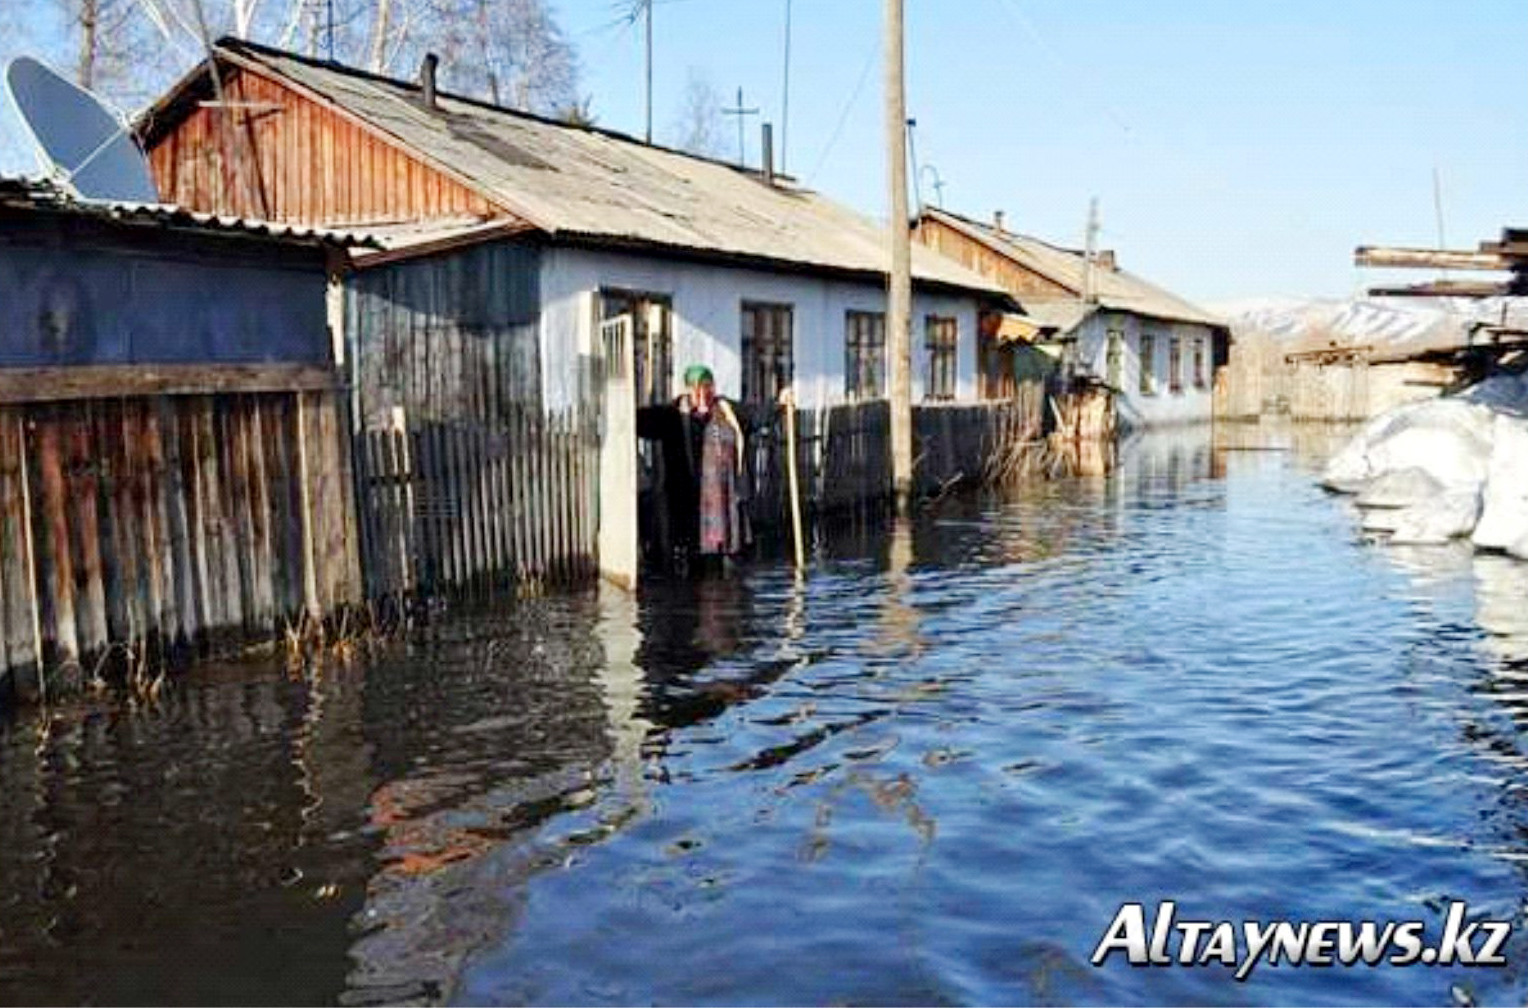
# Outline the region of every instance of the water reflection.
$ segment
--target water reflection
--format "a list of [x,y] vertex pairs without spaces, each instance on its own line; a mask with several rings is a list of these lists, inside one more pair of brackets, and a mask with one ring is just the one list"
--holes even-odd
[[1320,438],[1272,429],[1183,428],[1124,443],[1110,473],[955,497],[892,526],[866,522],[834,536],[808,579],[769,562],[726,576],[523,602],[500,612],[457,613],[363,661],[292,678],[272,662],[204,669],[148,708],[102,698],[58,710],[48,732],[17,720],[0,741],[0,1000],[79,1002],[996,1002],[1440,1001],[1459,983],[1486,1000],[1521,1000],[1520,972],[1272,970],[1243,987],[1218,970],[1092,969],[1086,957],[1121,901],[1174,898],[1204,917],[1425,917],[1446,896],[1510,916],[1528,889],[1517,856],[1528,849],[1525,758],[1528,565],[1458,549],[1376,548],[1355,539],[1340,504],[1313,487]]

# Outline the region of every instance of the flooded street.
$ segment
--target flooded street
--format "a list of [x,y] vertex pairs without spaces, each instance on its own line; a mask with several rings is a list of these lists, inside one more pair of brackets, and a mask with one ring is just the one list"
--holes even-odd
[[1242,985],[1224,967],[1132,969],[1116,955],[1101,969],[1087,961],[1122,902],[1178,901],[1181,916],[1215,920],[1440,920],[1446,900],[1462,899],[1485,918],[1520,918],[1528,888],[1528,565],[1453,549],[1395,549],[1361,541],[1350,505],[1314,487],[1327,443],[1282,432],[1233,432],[1238,450],[1217,450],[1205,429],[1136,440],[1116,474],[946,500],[910,525],[842,535],[803,584],[778,563],[761,561],[734,578],[521,602],[511,614],[455,616],[366,660],[293,677],[277,662],[197,669],[147,707],[99,698],[7,724],[0,753],[0,1001],[14,1002],[985,1003],[1444,1003],[1455,997],[1519,1004],[1528,993],[1528,946],[1514,934],[1507,969],[1261,967]]

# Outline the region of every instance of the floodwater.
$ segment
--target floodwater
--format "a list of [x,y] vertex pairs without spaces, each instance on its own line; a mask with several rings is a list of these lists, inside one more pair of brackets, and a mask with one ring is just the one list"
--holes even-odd
[[1223,966],[1131,969],[1117,954],[1098,969],[1088,959],[1122,903],[1176,899],[1182,918],[1439,921],[1446,900],[1465,899],[1479,917],[1520,919],[1528,889],[1528,566],[1454,549],[1397,549],[1362,541],[1349,506],[1312,483],[1327,445],[1276,431],[1236,432],[1237,451],[1213,448],[1205,430],[1136,441],[1114,475],[947,500],[908,526],[842,535],[804,583],[767,561],[728,579],[524,602],[508,613],[454,614],[368,658],[295,675],[273,662],[198,668],[150,705],[102,696],[13,721],[0,740],[0,1002],[1063,1003],[1367,1003],[1523,1002],[1528,949],[1514,933],[1506,967],[1260,968],[1242,985]]

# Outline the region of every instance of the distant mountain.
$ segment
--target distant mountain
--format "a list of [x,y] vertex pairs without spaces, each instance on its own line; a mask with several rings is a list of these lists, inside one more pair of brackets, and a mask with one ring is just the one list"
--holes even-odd
[[1209,306],[1228,320],[1235,335],[1261,335],[1293,349],[1329,346],[1371,346],[1388,350],[1409,350],[1462,343],[1472,322],[1503,323],[1528,328],[1528,298],[1501,297],[1480,300],[1470,299],[1379,298],[1333,299],[1261,298],[1239,300]]

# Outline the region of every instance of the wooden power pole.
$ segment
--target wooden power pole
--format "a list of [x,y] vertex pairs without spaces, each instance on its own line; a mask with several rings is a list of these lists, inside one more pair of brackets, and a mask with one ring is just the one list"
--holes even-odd
[[890,200],[890,270],[888,278],[887,349],[891,414],[890,418],[893,488],[899,511],[905,511],[913,493],[913,441],[911,395],[911,257],[907,173],[906,104],[904,82],[904,0],[885,0],[885,122]]
[[645,107],[645,142],[651,145],[653,138],[653,0],[646,0],[643,6],[645,17],[645,92],[646,96]]

